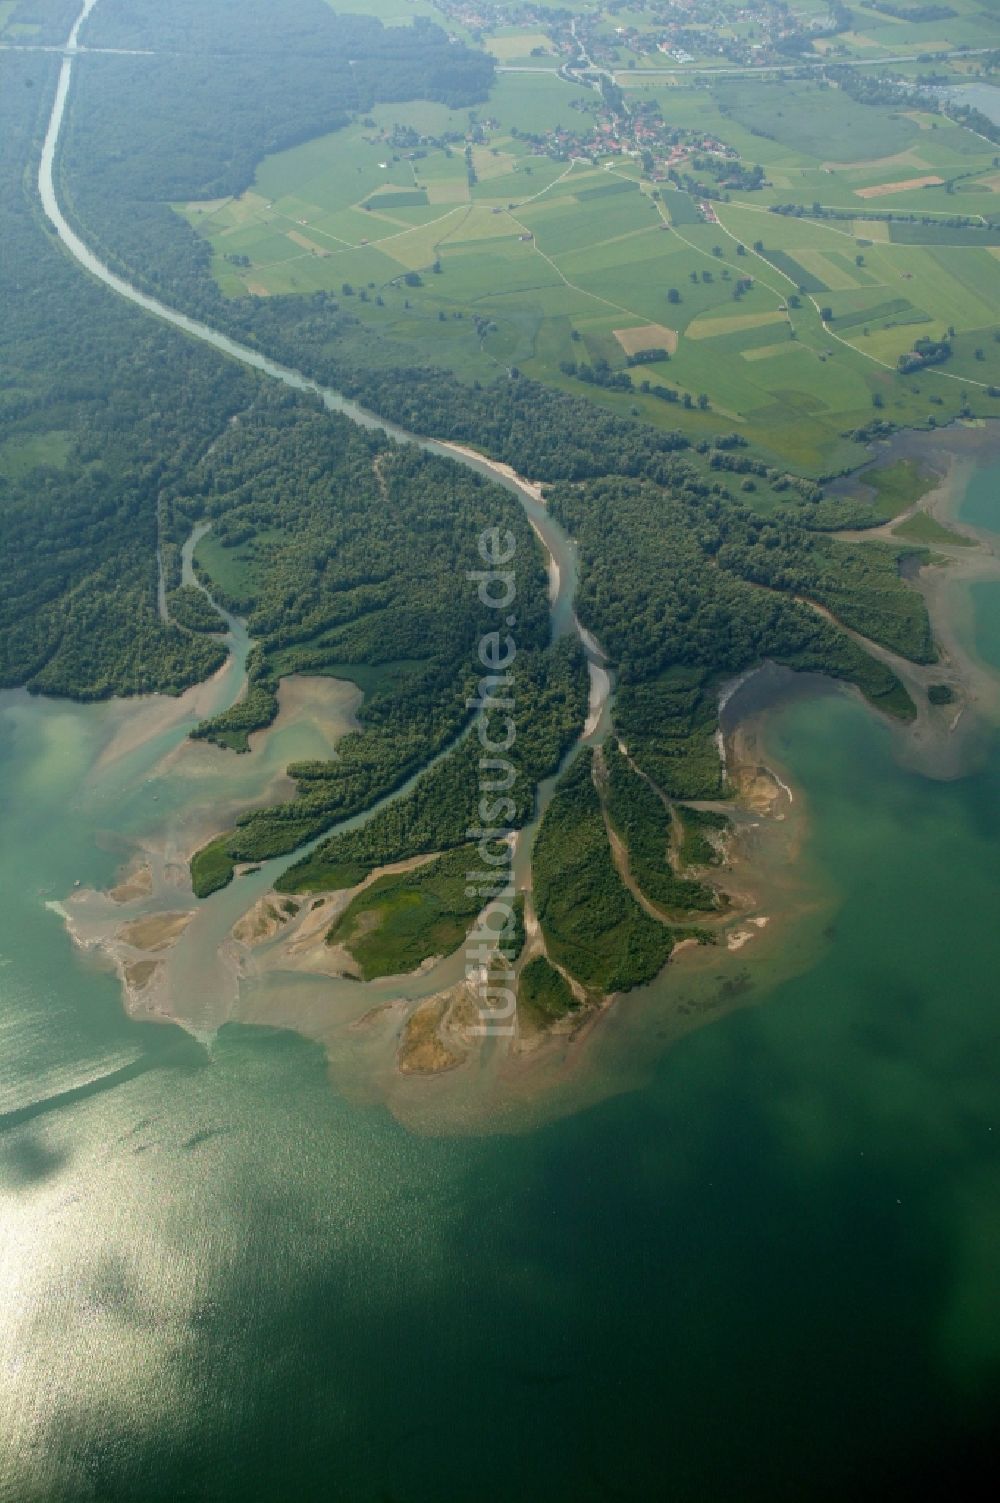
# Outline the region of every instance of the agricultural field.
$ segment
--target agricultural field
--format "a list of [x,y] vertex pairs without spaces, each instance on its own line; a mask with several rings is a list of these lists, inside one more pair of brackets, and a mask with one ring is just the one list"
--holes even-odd
[[[911,56],[922,59],[931,54],[960,49],[981,49],[994,39],[988,35],[989,9],[981,0],[951,0],[937,9],[952,12],[932,19],[916,20],[892,14],[892,7],[883,8],[879,0],[862,0],[858,7],[852,7],[855,23],[852,30],[815,44],[818,54],[868,59]],[[902,12],[920,10],[915,0],[901,0],[895,8]]]
[[17,0],[0,0],[0,43],[6,42],[14,44],[33,41],[41,30],[40,24],[30,20],[14,20],[13,16],[17,6]]
[[[618,108],[584,81],[570,82],[537,56],[530,71],[498,72],[488,103],[468,112],[426,102],[384,105],[344,129],[265,159],[250,189],[235,199],[174,205],[212,247],[215,279],[230,297],[331,294],[365,327],[375,326],[405,362],[445,365],[464,379],[488,379],[511,368],[607,406],[697,434],[737,430],[769,457],[813,474],[837,470],[858,453],[846,435],[878,418],[909,425],[1000,413],[1000,148],[940,114],[860,102],[824,78],[724,78],[687,88],[633,76]],[[918,340],[948,345],[942,361],[900,374]],[[488,43],[511,56],[542,33],[528,30]]]

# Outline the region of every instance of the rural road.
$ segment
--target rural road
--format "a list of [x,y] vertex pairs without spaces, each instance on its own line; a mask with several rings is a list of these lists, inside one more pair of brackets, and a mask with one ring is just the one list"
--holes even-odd
[[[613,73],[586,60],[593,69],[617,80],[632,77],[647,79],[664,76],[742,76],[759,77],[776,72],[793,72],[803,68],[824,68],[832,66],[880,66],[915,62],[918,56],[913,54],[882,57],[835,60],[825,59],[806,59],[796,62],[737,67],[720,67],[691,64],[670,68],[637,68],[617,67]],[[988,48],[967,48],[934,53],[935,59],[950,59],[985,55],[995,49]],[[497,73],[550,73],[557,70],[538,66],[498,64]]]

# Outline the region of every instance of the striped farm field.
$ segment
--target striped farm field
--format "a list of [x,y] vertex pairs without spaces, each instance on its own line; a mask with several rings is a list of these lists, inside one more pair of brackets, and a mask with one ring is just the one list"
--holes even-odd
[[698,340],[708,339],[736,332],[755,329],[768,325],[787,322],[787,315],[776,309],[764,312],[732,315],[710,316],[698,319],[688,326],[685,332],[687,338]]

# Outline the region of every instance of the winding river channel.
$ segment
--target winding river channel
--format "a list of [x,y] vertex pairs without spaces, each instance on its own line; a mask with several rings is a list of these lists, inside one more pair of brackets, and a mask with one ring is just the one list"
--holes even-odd
[[[557,636],[574,624],[573,605],[578,575],[576,546],[538,498],[537,488],[489,460],[461,446],[416,435],[372,413],[330,388],[325,387],[298,371],[278,363],[141,291],[116,273],[98,258],[67,221],[59,202],[55,186],[56,164],[80,28],[98,1],[87,0],[68,41],[40,159],[38,186],[43,209],[63,244],[80,265],[123,298],[206,344],[294,389],[319,396],[329,410],[341,413],[365,428],[381,430],[400,443],[413,443],[428,452],[461,464],[478,475],[503,485],[517,497],[550,558],[550,577],[554,586],[552,605],[553,632]],[[589,633],[580,632],[589,661],[599,666],[604,656]],[[606,695],[607,677],[596,680]]]
[[[265,356],[139,290],[98,258],[65,218],[56,189],[60,139],[69,96],[80,30],[98,0],[87,0],[68,40],[40,159],[38,187],[43,209],[65,247],[83,268],[124,299],[219,351],[294,389],[318,396],[329,410],[471,470],[515,494],[547,555],[552,637],[576,631],[588,662],[590,697],[587,719],[578,745],[600,743],[611,724],[612,676],[599,643],[577,620],[573,608],[578,579],[577,547],[541,501],[539,487],[467,448],[417,435],[382,419],[332,389]],[[271,887],[282,870],[319,843],[314,839],[290,857],[271,859],[208,902],[195,905],[178,891],[178,859],[153,861],[153,890],[129,908],[129,919],[165,912],[188,915],[183,933],[157,963],[158,981],[144,996],[143,1012],[172,1017],[206,1038],[231,1017],[241,978],[229,935],[235,922]],[[456,984],[464,974],[464,956],[460,950],[402,985],[398,977],[360,986],[337,978],[324,978],[330,1001],[356,1002],[361,992],[369,1008],[408,995],[429,995]],[[75,936],[84,946],[113,950],[123,913],[104,894],[80,893],[68,917]],[[244,667],[250,643],[242,623],[218,607],[227,621],[230,661],[217,680],[215,704],[219,710],[236,699],[244,686]],[[512,876],[520,888],[530,883],[530,847],[557,780],[552,776],[540,786],[534,820],[517,838]],[[407,792],[426,768],[366,812],[336,827],[352,829],[385,804]],[[207,528],[201,525],[183,551],[184,582],[197,584],[192,565],[194,545]]]

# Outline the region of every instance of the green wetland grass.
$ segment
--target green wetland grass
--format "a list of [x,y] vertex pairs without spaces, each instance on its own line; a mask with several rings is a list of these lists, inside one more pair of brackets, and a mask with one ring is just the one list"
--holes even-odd
[[355,958],[364,981],[413,971],[434,955],[449,955],[459,947],[483,903],[475,891],[471,897],[466,892],[468,869],[475,859],[470,847],[462,848],[406,872],[383,876],[356,896],[327,934],[327,944],[343,946]]

